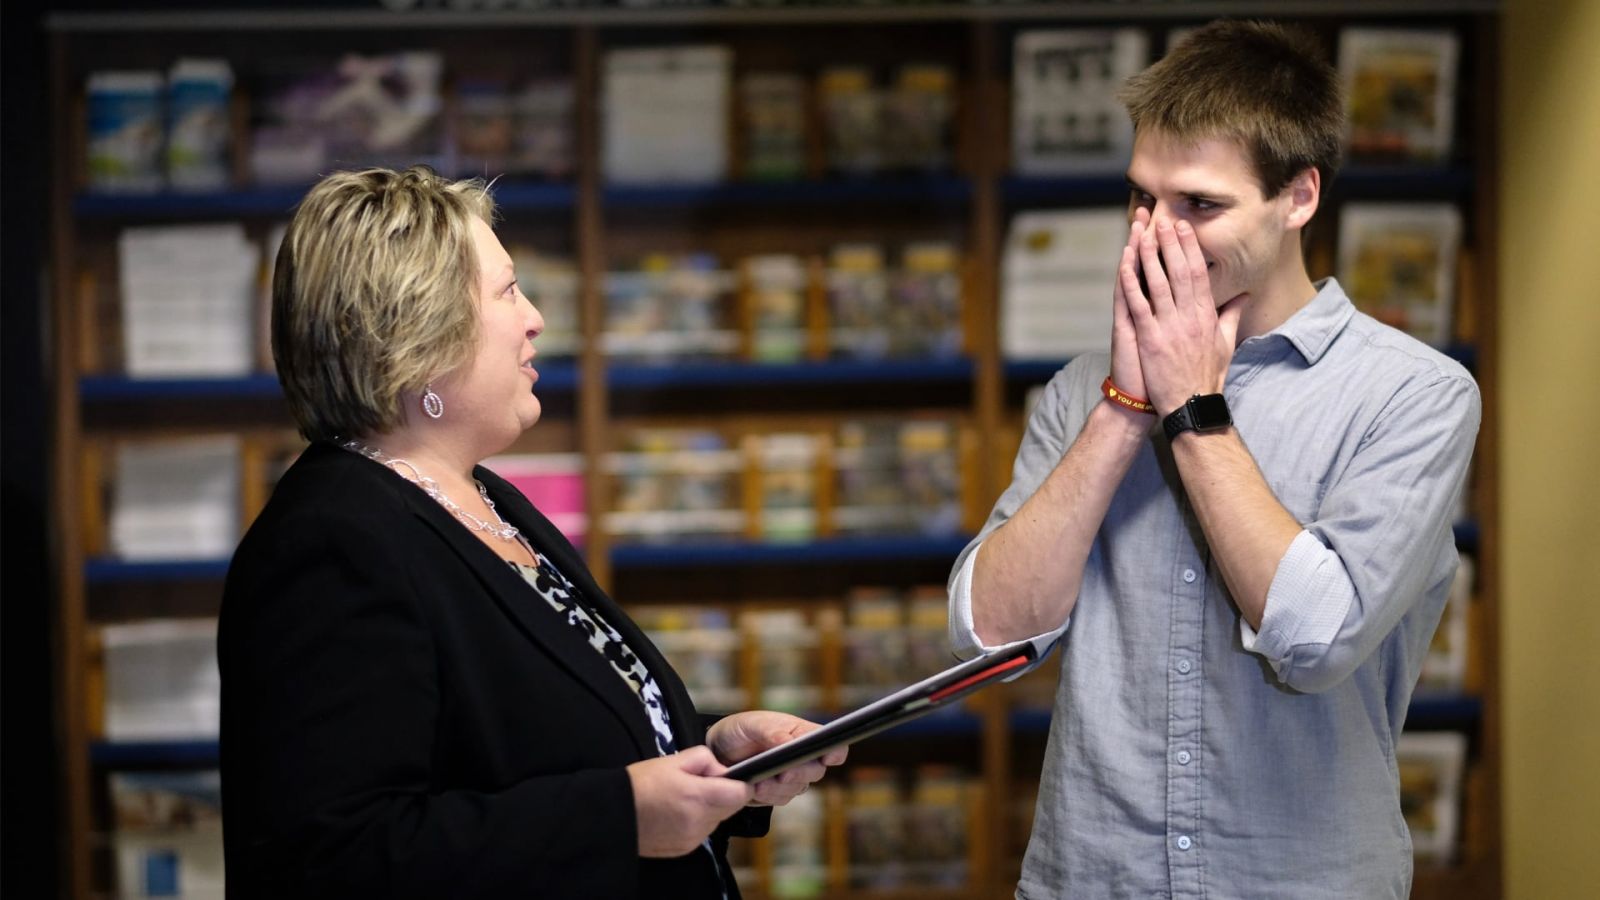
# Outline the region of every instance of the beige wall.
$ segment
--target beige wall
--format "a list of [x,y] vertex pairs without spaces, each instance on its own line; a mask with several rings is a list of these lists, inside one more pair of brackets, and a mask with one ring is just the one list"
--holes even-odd
[[1600,3],[1593,0],[1506,0],[1503,20],[1499,315],[1502,566],[1501,605],[1506,895],[1513,900],[1600,896]]

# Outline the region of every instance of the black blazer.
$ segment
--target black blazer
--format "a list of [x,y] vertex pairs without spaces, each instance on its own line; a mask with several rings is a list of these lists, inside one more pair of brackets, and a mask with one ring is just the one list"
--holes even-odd
[[[704,849],[673,860],[640,860],[627,764],[655,756],[653,735],[640,700],[606,662],[534,594],[522,578],[428,496],[388,469],[327,443],[312,444],[288,471],[231,560],[218,635],[222,688],[221,758],[228,893],[231,898],[721,897],[717,871]],[[503,515],[565,573],[643,659],[662,689],[679,748],[704,743],[705,725],[675,673],[632,621],[596,584],[573,546],[510,485],[480,467],[476,473]],[[723,872],[728,835],[764,835],[769,811],[751,808],[724,823],[712,840]]]

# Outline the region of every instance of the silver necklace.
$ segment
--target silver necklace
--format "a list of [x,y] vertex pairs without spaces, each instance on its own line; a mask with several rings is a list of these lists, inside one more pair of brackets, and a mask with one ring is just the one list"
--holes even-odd
[[506,542],[520,540],[520,532],[517,527],[506,522],[497,512],[495,504],[487,495],[485,487],[478,479],[473,480],[483,501],[497,521],[496,525],[465,511],[446,495],[435,480],[421,472],[414,464],[404,459],[391,457],[377,448],[365,445],[354,439],[343,443],[344,448],[381,464],[417,486],[471,530],[487,533]]

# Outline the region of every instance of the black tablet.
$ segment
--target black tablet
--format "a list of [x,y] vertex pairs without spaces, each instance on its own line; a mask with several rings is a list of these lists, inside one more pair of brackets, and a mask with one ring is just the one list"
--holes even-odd
[[1020,641],[997,649],[952,667],[842,716],[807,734],[736,763],[725,773],[725,777],[751,782],[762,780],[819,757],[838,746],[845,746],[948,705],[989,684],[1014,678],[1042,662],[1054,646],[1054,641],[1041,645],[1033,641]]

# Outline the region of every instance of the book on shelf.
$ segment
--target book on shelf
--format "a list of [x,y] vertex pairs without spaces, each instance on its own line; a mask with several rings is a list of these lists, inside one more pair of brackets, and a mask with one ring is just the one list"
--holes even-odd
[[1148,40],[1142,29],[1060,29],[1023,31],[1017,35],[1014,46],[1012,111],[1013,167],[1018,174],[1040,176],[1097,171],[1119,171],[1132,153],[1132,127],[1115,93],[1125,79],[1143,69],[1148,59]]
[[483,465],[509,482],[520,492],[573,544],[582,545],[586,536],[588,522],[585,503],[585,486],[582,455],[577,453],[543,453],[539,454],[509,454],[492,457],[483,461]]
[[89,73],[86,80],[86,142],[87,181],[90,190],[108,192],[153,192],[163,187],[162,154],[164,132],[162,96],[164,81],[162,73],[155,70],[103,70]]
[[246,374],[255,368],[254,328],[260,267],[260,247],[247,238],[240,223],[139,227],[124,229],[117,237],[124,369],[131,377],[234,376]]
[[749,181],[785,181],[801,178],[806,172],[806,83],[799,74],[787,72],[750,72],[739,78],[739,118],[742,176]]
[[231,555],[240,537],[241,507],[241,440],[236,434],[169,440],[122,441],[116,445],[109,522],[109,541],[112,553],[125,560],[224,559]]
[[805,356],[807,344],[807,268],[801,257],[791,254],[764,254],[744,258],[740,264],[743,288],[742,300],[746,307],[745,319],[751,328],[750,357],[757,362],[788,363],[797,362]]
[[168,185],[178,191],[211,191],[224,189],[231,181],[229,154],[232,116],[230,105],[234,74],[227,62],[220,59],[183,58],[174,63],[167,77],[166,138],[166,172]]
[[821,707],[823,699],[819,667],[820,628],[808,618],[806,611],[796,608],[747,610],[740,615],[740,627],[750,635],[757,662],[759,693],[754,699],[757,707],[806,715]]
[[847,708],[855,708],[887,695],[916,679],[908,678],[909,665],[904,603],[898,591],[882,587],[857,587],[847,594],[844,631],[840,642],[843,653],[839,702]]
[[575,91],[570,78],[531,78],[514,89],[512,97],[512,157],[507,172],[551,179],[569,179],[576,170]]
[[1120,208],[1025,212],[1012,217],[1002,257],[1000,327],[1002,356],[1012,360],[1038,359],[1057,360],[1079,353],[1109,348],[1112,319],[1112,290],[1128,229],[1127,212]]
[[1457,265],[1463,222],[1459,209],[1451,203],[1362,203],[1346,203],[1340,210],[1337,278],[1358,309],[1435,347],[1447,346],[1452,337]]
[[220,686],[215,645],[216,619],[151,619],[103,626],[100,632],[104,655],[105,691],[104,736],[119,741],[216,739],[219,731]]
[[746,515],[740,499],[740,477],[744,468],[743,454],[729,447],[726,437],[712,429],[637,429],[628,436],[626,449],[606,455],[605,467],[612,480],[612,500],[604,521],[608,532],[619,539],[657,543],[734,538],[746,533]]
[[942,420],[897,421],[877,419],[860,419],[840,423],[834,454],[837,504],[834,513],[836,530],[842,534],[907,534],[948,535],[960,533],[960,476],[957,429],[953,422]]
[[948,67],[936,64],[922,63],[902,66],[897,72],[892,90],[885,93],[881,110],[883,122],[879,132],[883,141],[882,156],[885,168],[895,171],[932,172],[948,169],[951,163],[952,123],[954,108],[954,76]]
[[819,530],[818,497],[818,461],[823,449],[823,440],[814,434],[799,432],[778,432],[758,435],[747,435],[744,439],[747,455],[756,463],[759,516],[759,531],[762,539],[771,542],[801,542],[815,539]]
[[970,873],[968,864],[971,830],[976,825],[968,814],[976,780],[958,768],[943,764],[924,764],[908,770],[879,766],[855,766],[844,789],[849,884],[858,889],[961,888],[969,884]]
[[605,276],[606,319],[601,348],[611,358],[642,363],[667,363],[690,359],[730,359],[738,353],[740,337],[736,324],[736,275],[721,268],[716,258],[703,252],[678,255],[650,254],[635,270],[608,272]]
[[827,168],[834,173],[847,176],[862,176],[875,173],[884,167],[883,105],[883,93],[877,86],[869,69],[857,66],[833,66],[821,71],[818,83],[818,101],[822,117]]
[[827,281],[831,329],[831,344],[835,355],[846,358],[881,359],[889,354],[891,333],[889,328],[890,280],[881,246],[864,243],[853,243],[835,246],[830,254]]
[[1424,658],[1417,691],[1450,694],[1459,693],[1464,686],[1469,648],[1470,622],[1469,610],[1475,582],[1475,565],[1472,556],[1462,555],[1450,589],[1442,615]]
[[1466,736],[1462,732],[1403,732],[1396,742],[1395,753],[1399,776],[1401,809],[1412,838],[1414,856],[1419,860],[1448,864],[1454,859],[1458,830],[1458,819],[1467,746]]
[[453,82],[453,102],[450,106],[450,130],[455,157],[454,170],[467,175],[491,175],[511,170],[515,129],[511,77],[504,69],[468,70],[456,72]]
[[617,183],[716,183],[726,178],[728,164],[728,129],[732,51],[726,47],[711,45],[614,49],[606,52],[602,72],[602,170],[607,181]]
[[577,356],[581,341],[579,314],[581,277],[576,264],[571,258],[545,254],[526,244],[515,243],[509,248],[517,274],[520,289],[541,314],[545,327],[535,343],[540,357],[565,359]]
[[748,694],[742,681],[740,666],[742,639],[728,611],[717,607],[640,605],[631,611],[635,621],[662,653],[684,683],[698,710],[729,713],[749,708]]
[[1453,30],[1349,27],[1339,33],[1338,65],[1346,96],[1349,157],[1355,161],[1372,161],[1441,163],[1449,159],[1453,151],[1454,117],[1459,39]]
[[252,179],[259,184],[301,184],[335,168],[375,165],[399,168],[422,162],[442,171],[449,171],[443,116],[443,57],[436,52],[410,51],[372,56],[346,54],[335,63],[286,58],[266,65],[257,72],[249,160]]
[[[813,790],[795,797],[783,807],[782,813],[772,817],[770,830],[765,840],[770,845],[771,863],[765,894],[779,900],[797,900],[822,896],[827,885],[827,813],[824,790]],[[751,878],[742,882],[750,885],[755,880]]]
[[115,772],[107,777],[112,815],[111,843],[116,863],[117,895],[123,898],[184,897],[221,899],[224,895],[224,876],[220,774],[214,770]]
[[907,245],[902,251],[900,268],[892,275],[891,300],[887,307],[889,339],[888,355],[894,357],[947,359],[959,356],[964,348],[962,305],[963,300],[959,253],[952,243],[931,241]]

